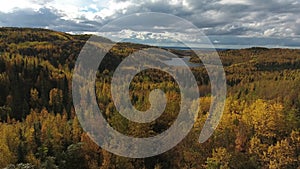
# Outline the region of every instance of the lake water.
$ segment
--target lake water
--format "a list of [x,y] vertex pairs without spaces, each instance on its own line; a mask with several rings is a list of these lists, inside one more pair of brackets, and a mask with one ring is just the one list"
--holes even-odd
[[171,58],[173,59],[162,61],[166,64],[170,66],[172,66],[183,67],[187,65],[187,66],[192,67],[198,67],[202,65],[199,63],[193,63],[189,61],[190,59],[190,57],[184,57],[182,58]]

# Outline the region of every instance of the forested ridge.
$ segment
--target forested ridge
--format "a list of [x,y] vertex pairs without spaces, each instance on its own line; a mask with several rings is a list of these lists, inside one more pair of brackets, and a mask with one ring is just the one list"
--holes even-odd
[[[142,168],[149,169],[172,168],[208,168],[213,169],[224,168],[288,168],[292,169],[300,167],[300,59],[300,50],[292,49],[271,49],[255,47],[247,49],[218,51],[225,70],[228,89],[228,93],[225,110],[221,121],[211,138],[203,144],[198,143],[198,138],[208,113],[210,104],[210,84],[208,76],[204,67],[191,68],[199,85],[201,107],[193,129],[185,139],[174,148],[167,152],[154,157],[142,159],[132,159],[114,155],[102,149],[94,143],[82,129],[74,111],[71,87],[72,73],[76,59],[90,35],[74,35],[43,29],[17,28],[0,28],[0,162],[0,168],[45,168],[49,169],[60,168],[66,169],[83,168],[99,169],[122,168]],[[140,124],[131,122],[122,117],[116,110],[112,101],[110,91],[110,81],[114,70],[125,57],[138,50],[151,47],[146,45],[127,43],[117,43],[108,53],[99,68],[96,84],[96,93],[98,104],[108,122],[117,130],[127,135],[142,137],[152,136],[167,130],[177,116],[180,102],[180,95],[178,86],[170,75],[158,70],[140,72],[131,83],[130,99],[137,109],[146,110],[149,106],[148,96],[151,90],[158,88],[166,92],[168,100],[166,109],[162,116],[155,121],[148,124]],[[181,56],[192,55],[191,62],[201,62],[195,57],[193,52],[168,49],[170,51]],[[96,44],[103,48],[112,41],[99,37],[103,43]],[[205,50],[204,54],[209,56],[210,52]]]

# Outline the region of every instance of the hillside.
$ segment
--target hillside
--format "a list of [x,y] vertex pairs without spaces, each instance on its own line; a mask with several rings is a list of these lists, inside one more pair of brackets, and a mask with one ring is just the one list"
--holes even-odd
[[[81,128],[75,113],[72,101],[71,79],[75,62],[82,48],[91,35],[72,35],[65,33],[42,29],[20,28],[0,28],[0,168],[19,164],[33,168],[93,168],[221,168],[296,168],[300,166],[299,160],[300,154],[300,93],[300,50],[292,49],[269,49],[256,47],[248,49],[218,51],[225,70],[228,88],[228,95],[225,110],[222,121],[212,137],[206,142],[202,144],[196,142],[209,110],[210,100],[210,84],[208,76],[204,67],[191,68],[199,85],[201,109],[193,130],[180,144],[173,149],[159,156],[143,159],[130,159],[114,155],[98,147]],[[117,130],[128,135],[140,137],[146,137],[155,135],[167,130],[176,118],[180,105],[179,89],[173,78],[161,71],[144,71],[140,73],[132,80],[130,96],[132,103],[140,110],[146,110],[149,105],[148,97],[150,90],[159,88],[167,93],[168,103],[164,114],[155,121],[148,124],[139,124],[131,122],[121,116],[116,110],[112,101],[109,84],[114,70],[124,58],[135,51],[151,47],[146,45],[127,43],[117,43],[108,53],[99,68],[96,84],[96,93],[98,104],[108,122]],[[191,55],[191,62],[200,62],[191,51],[183,51],[172,49],[172,53],[182,56]],[[96,45],[105,48],[105,43],[112,43],[110,40],[100,37],[101,42]],[[209,56],[210,52],[204,53]]]

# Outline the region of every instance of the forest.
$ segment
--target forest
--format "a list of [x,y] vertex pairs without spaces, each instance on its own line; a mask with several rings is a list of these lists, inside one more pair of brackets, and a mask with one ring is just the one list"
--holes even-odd
[[[212,169],[251,169],[255,168],[268,169],[296,169],[300,167],[300,92],[300,50],[294,49],[272,49],[257,47],[245,49],[232,49],[217,51],[224,66],[228,88],[225,109],[220,123],[212,136],[206,142],[199,144],[198,138],[209,111],[211,100],[209,78],[205,68],[201,66],[190,68],[197,81],[200,94],[199,101],[201,106],[198,113],[198,117],[191,132],[174,148],[162,154],[147,158],[128,158],[115,155],[103,149],[93,142],[81,126],[75,112],[72,99],[72,75],[76,59],[90,35],[75,35],[43,29],[19,28],[0,28],[0,168],[13,169],[72,169],[76,168],[81,169],[162,169],[166,168],[183,169],[199,169],[203,168]],[[118,131],[130,136],[147,137],[159,134],[168,129],[177,117],[180,101],[180,94],[178,86],[171,76],[162,71],[155,70],[143,71],[136,75],[130,85],[130,95],[132,104],[139,110],[145,111],[149,106],[149,92],[154,89],[161,89],[167,94],[167,106],[161,117],[151,123],[143,124],[131,122],[118,113],[112,100],[110,84],[113,73],[123,59],[133,52],[154,46],[129,43],[116,43],[108,52],[98,70],[95,90],[98,104],[102,114],[112,127]],[[190,62],[201,63],[192,51],[183,51],[172,49],[164,49],[180,56],[191,55]],[[108,39],[98,37],[103,42],[96,45],[104,49],[106,44],[113,43]],[[83,100],[88,104],[90,100]],[[208,56],[210,52],[204,51]]]

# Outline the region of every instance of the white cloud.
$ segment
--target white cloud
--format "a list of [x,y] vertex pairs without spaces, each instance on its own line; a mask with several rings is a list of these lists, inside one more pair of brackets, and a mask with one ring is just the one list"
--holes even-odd
[[121,2],[117,3],[113,1],[109,1],[107,7],[106,7],[95,14],[101,17],[103,19],[104,19],[113,15],[118,12],[120,12],[124,14],[126,13],[126,10],[129,6],[134,5],[132,3],[127,1],[125,2]]
[[250,2],[252,1],[246,0],[222,0],[218,3],[225,5],[226,4],[242,4],[247,5],[252,4]]
[[130,29],[125,29],[115,32],[102,32],[98,33],[98,35],[107,37],[115,41],[122,41],[126,40],[131,39],[131,41],[138,41],[141,43],[149,44],[153,44],[154,42],[158,45],[162,46],[169,43],[175,44],[177,43],[178,44],[183,42],[187,44],[193,44],[202,43],[206,44],[199,36],[195,36],[195,34],[186,33],[182,32],[173,32],[163,31],[159,32],[139,31],[134,31]]
[[213,43],[216,44],[220,43],[220,41],[218,40],[214,40]]
[[42,7],[42,6],[38,4],[31,1],[25,0],[11,0],[7,1],[5,0],[1,0],[0,3],[0,11],[2,12],[9,13],[7,12],[12,12],[15,10],[13,9],[19,8],[23,9],[30,8],[36,10],[37,10]]

